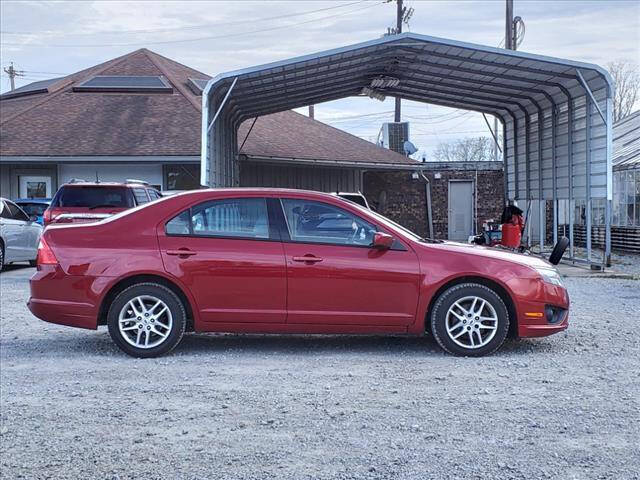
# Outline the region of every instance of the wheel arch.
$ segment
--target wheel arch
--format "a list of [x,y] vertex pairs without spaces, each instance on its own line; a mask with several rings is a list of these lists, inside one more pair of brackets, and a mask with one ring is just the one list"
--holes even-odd
[[189,297],[181,287],[175,282],[165,277],[155,274],[135,274],[119,280],[111,287],[103,298],[100,304],[97,321],[97,325],[106,325],[109,306],[118,294],[134,284],[148,282],[157,283],[168,288],[180,298],[185,308],[187,315],[187,321],[186,330],[190,331],[194,330],[195,317],[194,316],[194,307]]
[[477,283],[492,289],[498,294],[505,304],[507,308],[509,316],[509,325],[508,338],[513,338],[517,337],[518,328],[517,311],[511,294],[506,287],[492,279],[478,275],[466,275],[450,279],[442,284],[431,297],[424,319],[425,331],[430,333],[430,318],[434,305],[441,294],[451,287],[463,283]]

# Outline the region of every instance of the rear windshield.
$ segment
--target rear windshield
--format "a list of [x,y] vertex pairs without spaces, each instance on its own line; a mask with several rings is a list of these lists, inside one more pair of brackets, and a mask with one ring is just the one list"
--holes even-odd
[[42,203],[25,203],[21,202],[17,204],[30,216],[35,215],[39,216],[44,214],[42,213],[47,209],[47,205]]
[[52,202],[52,207],[76,207],[99,208],[129,208],[134,206],[134,201],[129,189],[125,187],[101,186],[63,186],[56,194]]

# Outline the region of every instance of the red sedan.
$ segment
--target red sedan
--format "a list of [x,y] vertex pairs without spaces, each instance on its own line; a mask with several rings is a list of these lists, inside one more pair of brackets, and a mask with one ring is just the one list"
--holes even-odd
[[305,191],[270,189],[220,189],[184,193],[123,212],[97,223],[47,227],[42,237],[38,255],[38,268],[31,280],[30,311],[47,322],[91,329],[107,324],[112,339],[125,353],[142,358],[166,354],[178,344],[185,331],[321,334],[432,334],[443,349],[454,354],[472,356],[486,355],[499,348],[507,336],[533,337],[550,335],[568,328],[569,297],[554,267],[542,259],[484,247],[424,239],[376,213],[333,195]]

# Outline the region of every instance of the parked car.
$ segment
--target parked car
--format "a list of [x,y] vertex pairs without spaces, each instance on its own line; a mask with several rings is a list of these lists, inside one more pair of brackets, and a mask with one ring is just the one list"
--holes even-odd
[[55,194],[48,209],[44,213],[44,225],[63,223],[79,223],[99,221],[112,215],[137,206],[154,201],[162,197],[159,191],[152,187],[146,182],[138,180],[128,180],[124,183],[108,182],[87,182],[83,180],[74,179],[70,182],[62,185]]
[[443,349],[457,355],[478,356],[495,352],[508,335],[530,337],[549,335],[567,329],[569,297],[555,268],[543,259],[479,246],[424,239],[378,214],[330,194],[282,189],[218,189],[177,194],[92,224],[48,227],[43,234],[38,255],[38,268],[31,280],[30,310],[44,321],[91,329],[106,324],[113,340],[125,352],[136,357],[152,357],[167,353],[178,344],[185,331],[322,334],[432,334]]
[[41,225],[44,225],[43,214],[44,216],[44,211],[48,208],[51,203],[51,199],[47,198],[33,198],[29,199],[18,199],[14,201],[29,217],[35,217],[35,221]]
[[38,244],[42,231],[43,227],[37,223],[35,216],[30,217],[19,207],[13,202],[4,198],[0,198],[0,271],[3,269],[4,265],[19,262],[27,261],[34,267],[36,262]]

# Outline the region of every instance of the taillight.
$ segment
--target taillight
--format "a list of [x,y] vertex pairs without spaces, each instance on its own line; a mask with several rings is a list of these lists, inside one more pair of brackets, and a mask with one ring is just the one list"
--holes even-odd
[[57,259],[49,246],[46,241],[44,237],[41,237],[38,247],[37,256],[37,266],[44,265],[54,265],[58,263]]
[[43,222],[45,226],[51,222],[52,220],[52,214],[50,208],[48,208],[44,211],[43,216]]

